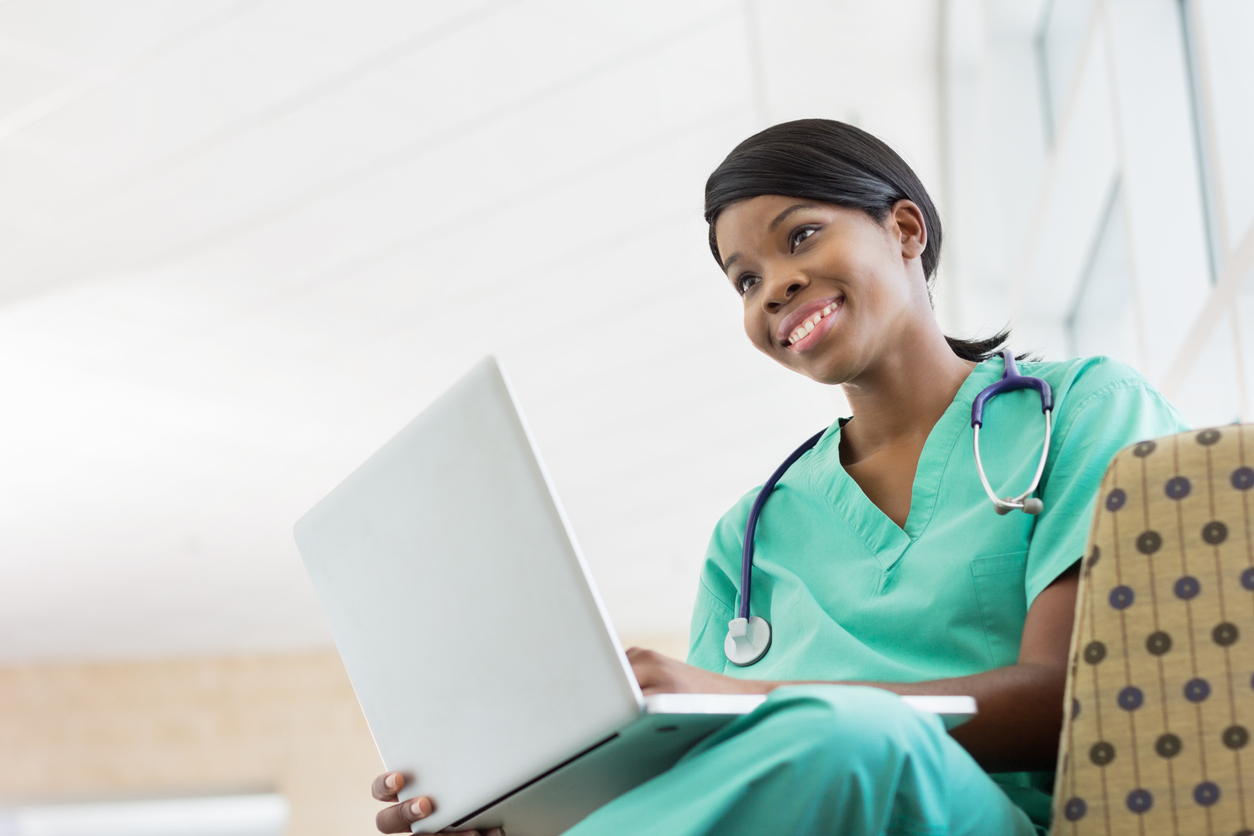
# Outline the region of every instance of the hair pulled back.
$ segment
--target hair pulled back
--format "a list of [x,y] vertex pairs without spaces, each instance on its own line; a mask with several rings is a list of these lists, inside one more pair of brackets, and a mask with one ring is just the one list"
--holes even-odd
[[[805,119],[774,125],[739,143],[709,177],[705,190],[705,218],[709,226],[709,245],[721,267],[714,227],[719,213],[733,202],[764,195],[783,195],[861,210],[878,223],[883,223],[898,200],[907,199],[916,204],[923,216],[927,237],[921,261],[930,292],[941,250],[942,228],[938,212],[916,173],[888,145],[865,131],[841,122],[823,119]],[[1004,331],[984,340],[963,340],[945,337],[953,352],[964,359],[979,362],[998,352],[1010,334]]]

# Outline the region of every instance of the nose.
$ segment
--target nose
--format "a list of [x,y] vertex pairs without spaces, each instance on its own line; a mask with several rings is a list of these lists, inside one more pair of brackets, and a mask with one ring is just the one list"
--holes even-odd
[[775,313],[784,306],[802,290],[808,286],[809,280],[805,275],[797,272],[789,271],[763,277],[764,291],[761,298],[763,307],[768,313]]

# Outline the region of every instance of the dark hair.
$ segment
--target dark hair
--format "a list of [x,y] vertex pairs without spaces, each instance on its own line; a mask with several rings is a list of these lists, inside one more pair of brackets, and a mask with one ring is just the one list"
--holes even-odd
[[[709,225],[709,245],[721,267],[714,226],[720,212],[734,202],[763,195],[780,195],[812,200],[860,210],[882,224],[895,203],[905,198],[916,204],[923,215],[927,238],[921,258],[930,296],[941,247],[942,229],[938,212],[917,175],[888,145],[870,134],[846,123],[823,119],[805,119],[774,125],[739,143],[709,177],[705,191],[705,218]],[[945,337],[952,350],[961,358],[979,362],[998,352],[1010,334],[1006,329],[984,340],[967,340]]]

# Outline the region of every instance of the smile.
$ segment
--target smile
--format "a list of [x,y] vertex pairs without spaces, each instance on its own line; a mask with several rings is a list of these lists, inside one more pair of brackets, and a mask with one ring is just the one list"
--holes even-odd
[[841,306],[840,299],[829,303],[806,318],[793,329],[784,344],[788,348],[800,351],[808,348],[819,341],[824,334],[829,330]]

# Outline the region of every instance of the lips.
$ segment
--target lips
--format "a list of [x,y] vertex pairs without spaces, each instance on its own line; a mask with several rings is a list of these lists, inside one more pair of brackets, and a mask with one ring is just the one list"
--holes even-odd
[[784,319],[777,331],[777,340],[788,349],[796,351],[804,351],[818,343],[830,329],[838,315],[844,301],[843,295],[811,301],[801,305]]

